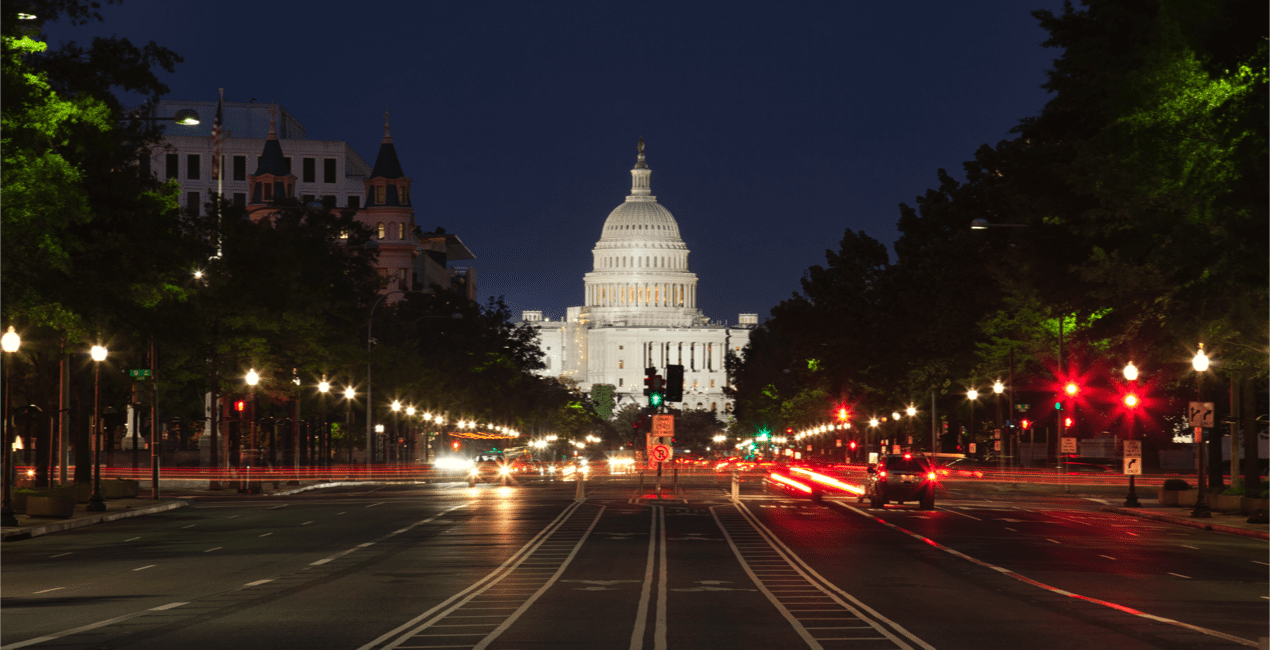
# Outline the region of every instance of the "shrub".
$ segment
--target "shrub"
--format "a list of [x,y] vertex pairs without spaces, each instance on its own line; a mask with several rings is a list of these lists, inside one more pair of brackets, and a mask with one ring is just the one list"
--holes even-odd
[[1245,495],[1245,489],[1242,482],[1237,482],[1224,490],[1221,494],[1229,496],[1241,496]]
[[1186,481],[1182,479],[1172,478],[1165,480],[1162,486],[1164,490],[1187,490],[1192,489],[1192,486]]

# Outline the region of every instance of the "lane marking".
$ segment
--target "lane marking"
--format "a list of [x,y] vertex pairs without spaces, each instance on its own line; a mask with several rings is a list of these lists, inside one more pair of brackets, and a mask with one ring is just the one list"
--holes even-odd
[[1122,612],[1157,622],[1173,625],[1249,647],[1257,648],[1259,643],[1214,630],[1151,614],[1126,606],[1060,589],[965,554],[943,545],[933,540],[902,528],[851,506],[844,506],[849,510],[865,518],[872,519],[940,550],[980,566],[994,570],[1014,579],[1051,592],[1107,607]]
[[643,645],[643,638],[645,633],[648,608],[650,601],[656,554],[656,541],[657,517],[655,510],[650,512],[650,519],[649,544],[647,553],[646,566],[640,600],[638,605],[634,629],[632,633],[629,650],[641,650]]
[[1260,561],[1252,560],[1252,562],[1266,566],[1270,566],[1270,563],[1268,563]]
[[208,549],[202,552],[206,553],[211,552],[222,549],[224,547],[213,547],[215,548]]
[[189,525],[182,527],[182,529],[186,529],[191,528],[196,526],[196,524],[189,524]]
[[1100,557],[1103,557],[1110,560],[1116,561],[1117,559],[1114,557],[1106,555],[1100,555]]
[[1005,527],[1005,529],[1014,532],[1018,532],[1016,529],[1008,527]]
[[265,533],[258,536],[260,537],[266,537],[271,535],[274,533],[268,532],[270,533]]
[[[310,563],[310,566],[319,566],[325,564],[357,550],[363,548],[373,545],[376,542],[372,541],[358,545],[354,547],[325,558]],[[432,522],[451,512],[460,508],[466,507],[466,503],[452,507],[433,516],[406,527],[401,530],[409,530],[415,527]],[[399,531],[389,534],[379,539],[385,539],[397,534]]]
[[1179,546],[1195,550],[1201,550],[1197,547],[1183,544],[1179,544]]
[[337,513],[337,517],[338,516],[345,514],[345,512],[341,512]]
[[312,521],[306,521],[301,524],[301,526],[308,525],[314,522]]
[[125,542],[129,542],[139,540],[142,538],[140,537],[135,537],[130,539],[124,540]]
[[168,610],[188,603],[182,602],[176,602],[157,607],[128,614],[86,625],[7,645],[0,646],[0,650],[15,650],[53,640],[103,627],[145,614],[149,612]]
[[1185,579],[1193,579],[1189,576],[1188,576],[1171,572],[1166,572],[1170,575]]
[[231,519],[239,517],[239,515],[234,515],[227,517],[227,519]]
[[1052,539],[1046,538],[1046,542],[1047,541],[1057,544],[1061,544],[1061,542],[1057,541]]
[[56,558],[65,556],[70,555],[73,553],[71,552],[65,552],[67,553],[62,553],[57,555],[51,556],[49,557],[52,558]]
[[149,565],[133,569],[134,572],[143,570],[157,566],[152,564],[153,565]]
[[379,505],[382,505],[387,502],[378,502],[376,503],[367,505],[366,508],[370,508],[375,507]]
[[937,509],[968,518],[978,521],[982,521],[982,519],[953,510],[943,506],[939,506]]
[[280,505],[266,508],[266,510],[275,510],[285,508],[289,506],[291,504],[282,504]]
[[245,584],[244,587],[251,587],[256,586],[270,582],[275,581],[274,577],[269,579],[264,579]]
[[64,587],[54,587],[56,588],[52,588],[34,592],[34,594],[41,594],[64,589]]

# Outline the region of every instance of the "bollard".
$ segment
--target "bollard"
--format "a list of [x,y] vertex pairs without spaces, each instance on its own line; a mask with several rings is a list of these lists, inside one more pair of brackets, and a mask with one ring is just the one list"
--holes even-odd
[[580,474],[576,479],[575,501],[583,501],[586,499],[585,490],[585,482]]
[[737,471],[734,470],[732,474],[731,491],[731,499],[733,503],[739,503],[739,477]]

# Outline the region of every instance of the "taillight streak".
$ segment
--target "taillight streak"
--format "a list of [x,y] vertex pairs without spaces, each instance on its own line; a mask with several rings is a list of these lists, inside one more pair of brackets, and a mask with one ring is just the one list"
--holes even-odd
[[797,467],[791,471],[804,475],[814,481],[823,485],[829,486],[855,494],[864,494],[863,488],[845,483],[829,476],[817,473],[805,468]]
[[793,479],[782,475],[773,473],[773,474],[768,475],[773,479],[796,488],[807,493],[812,493],[812,488],[809,486]]

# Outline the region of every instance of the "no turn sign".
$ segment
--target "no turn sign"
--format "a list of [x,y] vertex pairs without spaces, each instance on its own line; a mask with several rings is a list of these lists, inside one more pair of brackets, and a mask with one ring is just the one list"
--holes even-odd
[[652,445],[649,449],[649,455],[651,461],[658,462],[665,462],[669,461],[673,454],[672,448],[668,445],[660,444]]

